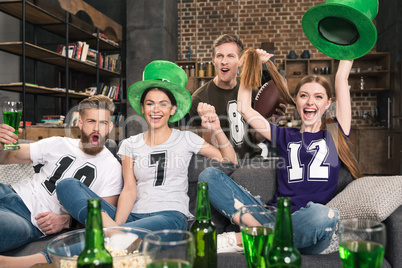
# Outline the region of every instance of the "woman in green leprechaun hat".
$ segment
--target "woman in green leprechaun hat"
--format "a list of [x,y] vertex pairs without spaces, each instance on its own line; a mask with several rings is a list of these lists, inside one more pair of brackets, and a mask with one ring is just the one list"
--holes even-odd
[[216,160],[237,163],[236,155],[228,139],[221,129],[219,120],[213,107],[201,102],[197,109],[202,116],[202,126],[214,132],[215,139],[217,143],[216,147],[209,144],[196,134],[189,131],[182,131],[170,127],[169,123],[176,122],[185,116],[190,108],[192,102],[190,93],[186,90],[187,76],[183,69],[170,61],[153,61],[145,67],[142,81],[133,84],[128,91],[128,99],[131,105],[138,114],[145,118],[149,129],[143,133],[125,139],[121,144],[118,153],[121,156],[124,180],[124,187],[120,196],[114,221],[105,221],[105,225],[121,225],[144,228],[152,230],[169,229],[187,229],[187,219],[192,217],[189,211],[188,183],[187,170],[192,155],[197,153]]

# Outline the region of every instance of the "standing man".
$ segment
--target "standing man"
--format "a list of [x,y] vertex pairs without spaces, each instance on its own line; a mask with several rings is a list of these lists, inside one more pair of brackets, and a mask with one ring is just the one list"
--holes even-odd
[[110,151],[103,147],[114,125],[109,121],[114,110],[114,104],[110,99],[104,96],[92,96],[80,102],[78,109],[80,116],[78,125],[81,131],[81,140],[64,137],[53,137],[29,144],[21,144],[21,149],[14,151],[3,151],[4,143],[12,143],[16,141],[17,135],[13,134],[14,128],[4,124],[0,125],[0,164],[24,164],[43,165],[38,173],[30,179],[10,185],[0,184],[0,252],[4,252],[37,240],[44,236],[56,233],[71,226],[72,219],[58,201],[56,193],[56,186],[59,181],[65,178],[75,178],[81,181],[96,193],[112,205],[116,206],[118,197],[121,191],[123,182],[120,164]]
[[[198,103],[203,102],[215,107],[216,113],[219,116],[222,128],[236,152],[239,159],[248,159],[261,155],[261,150],[258,144],[264,138],[251,129],[242,117],[237,111],[237,98],[240,82],[237,77],[239,68],[241,64],[240,61],[244,49],[241,40],[235,35],[224,34],[218,37],[213,44],[213,54],[212,61],[216,70],[217,76],[194,92],[192,96],[193,103],[189,112],[191,125],[196,126],[201,125],[197,111]],[[215,145],[212,133],[204,130],[203,137],[206,141]]]

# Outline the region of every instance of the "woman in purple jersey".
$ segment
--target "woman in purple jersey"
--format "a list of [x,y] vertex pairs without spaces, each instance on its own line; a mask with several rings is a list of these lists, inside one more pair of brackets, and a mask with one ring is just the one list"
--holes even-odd
[[[278,187],[274,198],[268,204],[275,205],[278,197],[285,196],[290,197],[292,202],[292,221],[294,236],[294,244],[303,254],[318,254],[328,247],[339,220],[339,214],[337,210],[330,209],[324,205],[334,197],[341,162],[345,163],[355,179],[360,176],[357,164],[347,146],[346,142],[350,133],[351,125],[351,104],[348,86],[348,77],[353,61],[340,61],[335,80],[336,102],[336,117],[332,118],[328,110],[332,102],[332,88],[330,83],[325,77],[316,75],[306,76],[300,81],[295,90],[295,100],[296,108],[301,117],[302,123],[302,128],[280,128],[268,122],[264,117],[251,107],[252,86],[259,77],[254,74],[259,72],[258,68],[261,63],[267,63],[273,55],[259,49],[246,51],[244,58],[244,64],[238,98],[238,110],[246,121],[262,135],[266,138],[267,142],[278,148],[279,159],[277,174]],[[210,186],[209,190],[211,203],[214,207],[234,223],[239,224],[240,206],[254,204],[263,204],[260,199],[253,196],[235,183],[223,173],[213,168],[208,168],[200,174],[199,181],[207,181]],[[241,251],[241,237],[239,233],[226,233],[218,237],[218,252]],[[282,77],[282,83],[278,86],[286,87]]]

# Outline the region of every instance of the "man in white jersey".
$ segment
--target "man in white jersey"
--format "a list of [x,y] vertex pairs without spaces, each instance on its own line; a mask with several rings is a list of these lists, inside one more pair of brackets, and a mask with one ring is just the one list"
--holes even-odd
[[[32,179],[25,180],[11,185],[0,184],[0,252],[4,252],[37,240],[43,236],[59,232],[70,227],[72,219],[66,210],[58,201],[56,191],[56,185],[64,178],[74,178],[80,181],[105,200],[115,206],[123,184],[120,164],[110,151],[106,149],[104,145],[113,127],[110,118],[114,110],[114,104],[110,99],[104,96],[93,96],[82,101],[78,108],[80,114],[79,127],[81,131],[81,140],[64,137],[53,137],[29,144],[21,144],[21,149],[14,151],[3,150],[5,144],[16,142],[17,136],[13,133],[14,129],[6,124],[0,125],[0,164],[24,164],[43,165],[38,173],[34,175]],[[75,193],[69,193],[73,199]]]

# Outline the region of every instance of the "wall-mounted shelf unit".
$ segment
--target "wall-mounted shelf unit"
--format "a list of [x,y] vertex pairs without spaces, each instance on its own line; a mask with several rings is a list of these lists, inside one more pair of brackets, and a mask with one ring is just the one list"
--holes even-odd
[[315,59],[285,59],[285,75],[290,92],[293,93],[298,83],[304,76],[312,74],[318,74],[323,75],[329,78],[333,83],[334,79],[334,72],[335,68],[333,59],[325,58],[319,58]]
[[[386,52],[372,52],[354,61],[352,70],[349,76],[349,83],[351,86],[351,92],[356,93],[360,92],[367,93],[376,93],[390,89],[390,53]],[[303,76],[314,74],[321,74],[328,77],[333,84],[339,61],[328,58],[318,58],[314,59],[285,59],[285,75],[290,91],[293,92],[297,84]],[[363,89],[361,89],[360,82],[362,76],[365,83]]]
[[194,76],[191,75],[189,70],[188,81],[186,88],[191,94],[202,85],[215,77],[214,67],[210,61],[209,66],[210,69],[208,74],[207,67],[207,63],[203,62],[204,66],[203,67],[204,71],[200,73],[200,69],[199,63],[195,60],[193,61],[176,61],[175,63],[180,66],[187,71],[186,68],[194,68]]
[[[90,95],[78,91],[85,92],[85,88],[72,88],[72,79],[81,79],[90,86],[96,85],[101,93],[101,86],[107,83],[119,81],[118,85],[120,93],[112,99],[118,104],[117,112],[125,114],[123,106],[124,101],[121,68],[117,68],[113,65],[103,66],[105,55],[119,56],[119,64],[121,64],[120,52],[121,33],[122,27],[118,24],[98,11],[86,4],[84,12],[92,19],[93,25],[82,20],[74,14],[68,9],[72,6],[78,8],[82,5],[82,1],[74,0],[69,1],[58,0],[60,7],[45,0],[0,0],[0,11],[21,20],[21,32],[22,40],[12,40],[0,43],[0,50],[9,53],[19,56],[21,60],[21,80],[8,84],[0,84],[0,90],[12,91],[21,93],[21,100],[25,102],[26,94],[31,94],[35,96],[43,95],[61,98],[65,105],[65,116],[71,108],[70,99],[84,99]],[[90,64],[83,59],[63,56],[56,52],[58,46],[63,45],[67,48],[70,43],[76,43],[83,42],[88,44],[90,49],[96,50],[94,63]],[[60,74],[59,84],[51,85],[53,86],[36,84],[37,68],[36,62],[43,62],[55,67]],[[52,43],[47,40],[41,40],[46,45],[38,45],[37,29],[42,29],[48,32],[64,39],[64,43]],[[34,63],[34,81],[27,81],[27,59],[32,59]],[[27,25],[34,28],[32,41],[27,41]],[[26,116],[24,108],[23,120],[25,125]],[[98,27],[93,26],[102,25],[102,30]],[[102,19],[100,23],[96,21]]]

